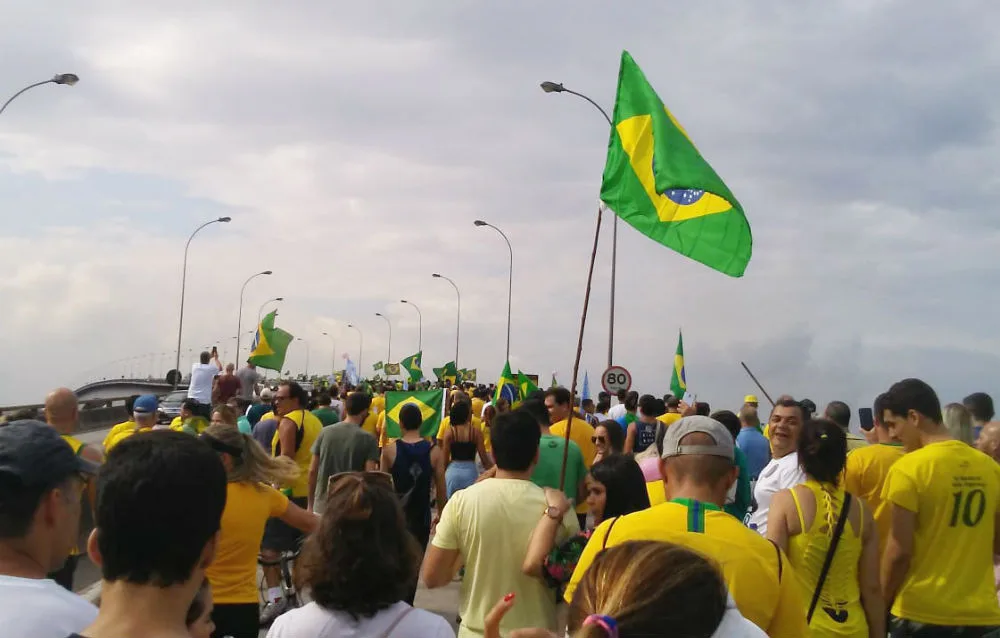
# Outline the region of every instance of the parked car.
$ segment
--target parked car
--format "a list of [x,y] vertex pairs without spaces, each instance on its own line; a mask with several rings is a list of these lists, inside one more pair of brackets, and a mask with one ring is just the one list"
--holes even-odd
[[180,413],[182,404],[187,397],[187,390],[178,390],[170,393],[161,399],[160,401],[157,419],[157,424],[170,424]]

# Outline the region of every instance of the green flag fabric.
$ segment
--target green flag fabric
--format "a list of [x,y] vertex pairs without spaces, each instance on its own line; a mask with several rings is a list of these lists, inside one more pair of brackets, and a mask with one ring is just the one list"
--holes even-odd
[[520,395],[522,399],[530,395],[531,393],[539,390],[539,388],[529,377],[519,370],[517,379]]
[[687,387],[683,348],[682,333],[679,333],[677,348],[675,353],[671,383],[671,390],[673,395],[679,399],[682,399],[687,391]]
[[459,374],[458,370],[454,361],[452,361],[439,368],[433,368],[433,372],[439,381],[448,381],[453,384],[457,383]]
[[460,369],[459,372],[460,380],[464,382],[477,382],[477,369]]
[[400,373],[400,364],[396,363],[385,363],[383,369],[386,375],[386,376],[399,375]]
[[501,398],[506,399],[509,403],[512,407],[523,397],[520,393],[517,379],[513,377],[510,367],[509,361],[507,361],[496,385],[496,389],[493,400],[494,404],[498,403]]
[[294,336],[289,333],[273,325],[278,311],[272,311],[260,321],[248,361],[259,367],[280,372],[283,366],[287,349]]
[[553,389],[558,387],[558,383],[556,378],[555,373],[553,373],[551,378],[550,389]]
[[373,370],[378,371],[380,371],[384,369],[384,363],[381,361],[379,361],[373,364]]
[[734,277],[743,275],[751,257],[752,249],[751,229],[741,206],[729,189],[699,152],[681,125],[666,108],[628,52],[623,50],[614,115],[600,197],[616,214],[649,238],[709,267]]
[[420,409],[423,419],[420,429],[421,436],[432,438],[436,436],[442,420],[442,408],[444,396],[444,390],[433,390],[429,391],[415,391],[403,392],[391,391],[386,393],[386,417],[385,421],[387,437],[392,438],[398,438],[402,436],[402,429],[399,422],[400,411],[405,404],[413,403]]
[[417,353],[403,359],[400,363],[402,367],[409,375],[410,379],[414,382],[418,382],[422,379],[423,375],[421,367],[422,352],[417,352]]

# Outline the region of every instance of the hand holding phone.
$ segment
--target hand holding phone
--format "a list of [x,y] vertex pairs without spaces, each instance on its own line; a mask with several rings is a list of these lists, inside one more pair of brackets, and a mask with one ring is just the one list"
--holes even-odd
[[863,407],[858,409],[859,420],[860,428],[865,431],[871,431],[874,427],[874,421],[872,408]]

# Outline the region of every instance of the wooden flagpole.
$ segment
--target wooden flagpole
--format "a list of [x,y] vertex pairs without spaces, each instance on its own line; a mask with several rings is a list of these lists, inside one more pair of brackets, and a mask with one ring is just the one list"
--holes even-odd
[[598,208],[597,219],[593,247],[591,254],[583,307],[580,324],[580,328],[572,375],[571,387],[570,410],[565,435],[565,440],[559,484],[559,489],[564,492],[570,437],[574,414],[573,401],[576,391],[578,374],[582,353],[583,339],[591,292],[593,275],[604,207],[602,202]]
[[753,381],[771,404],[773,409],[775,405],[774,400],[770,396],[751,371],[745,363],[741,361],[741,365]]

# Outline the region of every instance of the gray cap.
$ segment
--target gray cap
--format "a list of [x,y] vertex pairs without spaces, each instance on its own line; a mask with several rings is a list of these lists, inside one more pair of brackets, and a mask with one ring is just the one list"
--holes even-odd
[[[733,461],[735,457],[735,443],[732,436],[726,427],[719,422],[707,416],[694,415],[682,418],[669,426],[664,437],[662,458],[666,458],[683,455],[707,455],[723,457]],[[701,433],[707,435],[714,441],[714,445],[683,445],[679,442],[686,436],[693,433]]]
[[74,474],[96,474],[98,465],[77,455],[70,446],[52,427],[38,421],[25,420],[15,422],[0,429],[0,474],[16,477],[24,487],[41,487],[54,486]]

